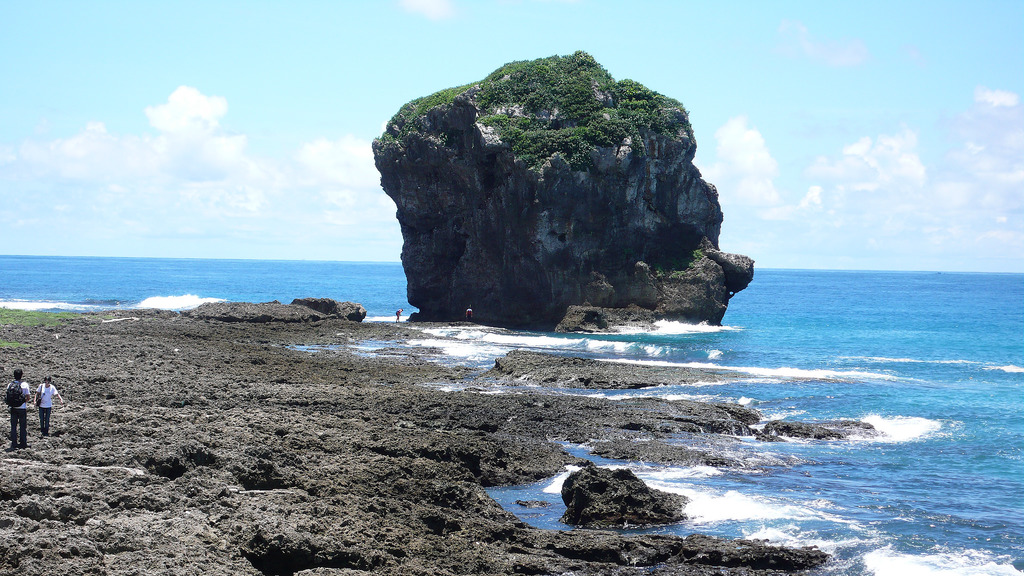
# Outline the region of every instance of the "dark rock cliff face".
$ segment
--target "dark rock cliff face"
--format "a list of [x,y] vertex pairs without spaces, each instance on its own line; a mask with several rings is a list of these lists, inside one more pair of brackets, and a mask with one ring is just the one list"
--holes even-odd
[[554,327],[574,304],[603,309],[641,308],[652,317],[720,323],[731,295],[747,286],[754,272],[750,258],[722,253],[716,248],[723,217],[715,187],[704,181],[692,162],[696,147],[683,105],[627,80],[617,83],[586,54],[579,54],[505,66],[484,81],[409,103],[394,117],[373,147],[383,189],[395,202],[404,240],[402,259],[407,276],[409,302],[420,309],[414,320],[444,321],[462,318],[467,307],[473,307],[475,321],[499,325]]

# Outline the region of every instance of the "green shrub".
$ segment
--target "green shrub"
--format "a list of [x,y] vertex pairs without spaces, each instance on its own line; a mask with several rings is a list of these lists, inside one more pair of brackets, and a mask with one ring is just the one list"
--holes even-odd
[[693,250],[690,254],[682,258],[679,258],[654,266],[655,271],[658,276],[667,276],[674,279],[681,279],[685,278],[686,274],[693,266],[697,262],[705,257],[703,250],[699,248]]
[[[673,136],[683,129],[692,139],[692,130],[684,107],[680,102],[657,93],[632,80],[617,81],[587,53],[578,51],[571,55],[508,63],[493,72],[480,82],[440,91],[407,103],[391,121],[401,127],[401,139],[416,129],[416,121],[434,107],[451,103],[456,96],[476,85],[480,88],[475,100],[483,113],[478,122],[495,129],[501,139],[510,145],[514,154],[534,170],[539,170],[548,159],[559,153],[576,170],[587,170],[591,165],[590,152],[596,147],[617,147],[627,137],[631,137],[633,153],[644,155],[643,133],[650,132]],[[386,133],[381,139],[387,141],[395,137]]]

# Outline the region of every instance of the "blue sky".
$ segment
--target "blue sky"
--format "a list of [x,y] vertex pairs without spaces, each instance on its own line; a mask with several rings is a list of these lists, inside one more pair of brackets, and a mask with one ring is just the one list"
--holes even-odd
[[0,9],[0,253],[11,254],[398,261],[402,242],[392,203],[380,189],[369,145],[400,106],[413,98],[483,78],[503,63],[587,50],[617,79],[632,78],[687,105],[698,141],[697,166],[719,191],[725,217],[720,243],[725,251],[748,254],[762,267],[1024,272],[1024,1],[759,2],[464,0],[233,2],[70,2],[2,0]]

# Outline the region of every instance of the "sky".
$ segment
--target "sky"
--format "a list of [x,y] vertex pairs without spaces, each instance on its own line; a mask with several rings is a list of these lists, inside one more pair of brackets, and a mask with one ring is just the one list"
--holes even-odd
[[722,250],[748,255],[765,268],[1024,272],[1024,2],[1019,0],[777,1],[568,0],[201,1],[195,2],[0,0],[0,254],[21,255],[399,261],[402,241],[393,203],[381,190],[370,143],[404,103],[439,90],[479,80],[506,62],[587,51],[618,80],[629,78],[685,103],[697,138],[697,168],[718,189],[725,218],[719,243]]

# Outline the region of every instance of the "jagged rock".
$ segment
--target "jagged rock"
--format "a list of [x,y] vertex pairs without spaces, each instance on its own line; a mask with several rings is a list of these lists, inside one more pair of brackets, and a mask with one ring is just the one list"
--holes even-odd
[[742,567],[757,570],[776,570],[789,571],[805,570],[822,565],[828,560],[828,554],[813,547],[787,548],[776,546],[760,540],[726,540],[699,534],[693,534],[685,538],[682,546],[675,559],[688,564],[702,564],[715,566]]
[[677,522],[686,518],[683,509],[689,500],[684,496],[651,489],[629,469],[603,469],[592,465],[573,472],[564,482],[561,493],[567,509],[560,521],[568,524],[587,527],[638,526]]
[[[461,320],[467,307],[473,307],[475,321],[496,325],[553,327],[565,318],[562,329],[573,329],[566,312],[572,305],[614,310],[636,305],[658,318],[720,324],[731,295],[747,286],[754,273],[751,259],[721,252],[717,246],[723,216],[715,187],[704,181],[692,161],[697,145],[683,104],[628,80],[617,82],[585,52],[568,56],[508,64],[481,81],[409,102],[389,121],[385,133],[372,144],[384,191],[395,201],[404,240],[402,259],[407,276],[409,302],[419,309],[411,320],[444,321]],[[602,329],[602,315],[585,314],[579,329]]]
[[865,436],[872,436],[877,434],[875,427],[868,423],[856,421],[842,421],[826,422],[814,424],[802,422],[773,420],[765,424],[757,438],[767,441],[777,441],[785,437],[821,440],[845,439],[852,435]]
[[644,309],[634,305],[624,308],[603,308],[592,306],[581,306],[573,305],[568,308],[565,315],[555,328],[555,332],[602,332],[619,327],[634,326],[632,327],[648,328],[652,326],[656,320],[656,316],[653,311]]
[[366,316],[366,310],[361,304],[347,301],[341,302],[328,298],[303,298],[299,299],[294,299],[291,304],[304,306],[310,308],[327,316],[346,319],[351,321],[360,322],[364,320]]
[[677,466],[698,466],[731,467],[739,466],[740,462],[721,455],[659,440],[651,440],[645,438],[643,442],[629,439],[618,439],[607,441],[595,441],[590,451],[593,455],[605,458],[632,461],[655,462]]
[[725,274],[725,285],[732,295],[746,288],[753,277],[754,269],[754,261],[749,257],[742,255],[726,253],[716,249],[709,241],[703,241],[701,248],[705,256],[719,265]]

